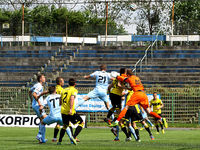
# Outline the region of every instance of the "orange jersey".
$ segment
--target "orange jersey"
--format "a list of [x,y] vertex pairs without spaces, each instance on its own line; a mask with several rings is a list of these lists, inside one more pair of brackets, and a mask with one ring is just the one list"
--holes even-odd
[[122,82],[125,81],[125,82],[129,83],[130,86],[134,92],[141,91],[139,90],[143,91],[144,89],[144,88],[141,82],[140,78],[134,75],[131,76],[127,78],[126,78],[122,76],[118,76],[117,79],[118,80]]

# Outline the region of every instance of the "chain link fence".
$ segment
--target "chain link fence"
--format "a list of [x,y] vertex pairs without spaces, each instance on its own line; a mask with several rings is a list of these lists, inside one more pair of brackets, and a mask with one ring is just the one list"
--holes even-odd
[[[199,117],[200,107],[200,88],[190,88],[192,87],[184,88],[167,88],[158,87],[154,88],[150,88],[146,89],[146,93],[151,94],[156,91],[157,93],[161,95],[161,98],[164,104],[164,108],[162,110],[163,116],[166,117],[169,122],[174,123],[200,123]],[[29,98],[28,95],[29,88],[0,88],[0,114],[21,114],[25,115],[30,114],[35,114],[32,109],[31,107],[31,103]],[[79,113],[87,116],[88,123],[89,122],[103,122],[103,118],[105,118],[107,113],[101,112],[95,112],[85,113],[81,112]],[[87,93],[91,90],[93,89],[89,88],[79,88],[79,93]]]

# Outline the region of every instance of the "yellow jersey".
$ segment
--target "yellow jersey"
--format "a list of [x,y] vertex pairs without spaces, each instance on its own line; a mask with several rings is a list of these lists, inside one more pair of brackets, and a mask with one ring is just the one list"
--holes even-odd
[[61,95],[63,88],[64,87],[59,86],[61,85],[56,85],[56,93]]
[[[128,94],[126,100],[126,104],[130,99],[131,97],[134,92],[133,89],[131,92],[129,89]],[[140,113],[140,109],[138,104],[136,104],[135,107],[137,111],[137,113]]]
[[163,104],[161,100],[158,98],[155,100],[153,98],[150,102],[150,106],[153,106],[153,112],[158,113],[156,114],[161,114],[161,109],[156,109],[159,107]]
[[123,88],[119,87],[118,84],[119,81],[116,79],[115,80],[114,79],[112,83],[113,85],[113,86],[110,93],[115,94],[121,96],[122,96]]
[[[62,102],[61,109],[61,114],[69,115],[70,109],[70,102],[71,96],[75,96],[76,97],[78,93],[78,91],[74,86],[70,86],[62,90],[61,97]],[[75,108],[75,100],[73,106],[72,111],[72,115],[74,115],[76,113]]]

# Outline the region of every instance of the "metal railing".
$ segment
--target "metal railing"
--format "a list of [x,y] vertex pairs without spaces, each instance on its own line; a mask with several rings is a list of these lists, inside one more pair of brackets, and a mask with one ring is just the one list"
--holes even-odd
[[[149,49],[151,48],[151,58],[153,58],[153,49],[152,49],[155,44],[158,40],[158,36],[161,31],[162,30],[158,31],[157,35],[156,33],[156,38],[152,44],[148,46],[146,50],[145,49],[145,53],[143,57],[137,61],[135,65],[134,64],[134,69],[131,71],[135,72],[135,76],[136,74],[137,66],[140,62],[140,72],[142,72],[142,64],[144,59],[145,59],[145,63],[147,66],[147,57]],[[152,40],[153,42],[153,39]]]

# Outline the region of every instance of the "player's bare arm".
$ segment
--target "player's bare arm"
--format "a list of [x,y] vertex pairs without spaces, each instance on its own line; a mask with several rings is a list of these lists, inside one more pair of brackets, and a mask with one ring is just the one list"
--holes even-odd
[[86,75],[85,74],[84,79],[88,79],[91,78],[90,75]]
[[70,99],[70,110],[69,115],[72,115],[73,105],[74,105],[75,97],[73,94]]
[[42,92],[38,97],[37,95],[37,99],[36,99],[37,101],[40,97],[49,93],[49,91],[46,91]]
[[34,92],[32,95],[38,103],[38,104],[41,108],[39,109],[43,109],[39,99],[38,98],[37,94]]

